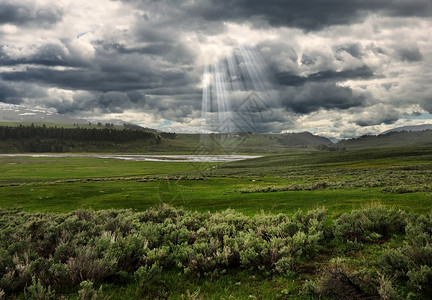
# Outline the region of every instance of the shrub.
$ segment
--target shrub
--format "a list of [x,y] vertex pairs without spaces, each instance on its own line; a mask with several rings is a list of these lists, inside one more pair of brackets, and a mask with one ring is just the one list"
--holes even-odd
[[391,279],[384,277],[386,276],[381,275],[379,278],[378,295],[379,293],[380,299],[387,300],[398,300],[403,298],[397,293],[397,292],[394,287]]
[[55,291],[52,291],[50,286],[49,285],[47,289],[41,284],[40,280],[35,278],[36,277],[32,277],[32,285],[31,285],[26,289],[25,294],[25,295],[27,299],[36,300],[44,300],[55,299]]
[[424,216],[411,217],[406,227],[407,240],[400,248],[388,250],[382,254],[381,259],[382,269],[385,275],[389,276],[393,276],[396,288],[403,290],[408,291],[407,298],[418,299],[426,298],[432,294],[432,214]]
[[162,273],[163,269],[159,265],[158,263],[155,263],[150,266],[146,265],[147,266],[142,266],[135,272],[135,276],[138,283],[145,285],[151,284],[159,280],[160,280]]
[[81,288],[78,292],[79,298],[81,300],[98,300],[109,299],[109,297],[105,296],[103,296],[102,286],[100,286],[99,290],[95,290],[93,286],[93,282],[89,281],[84,281],[79,284]]
[[338,267],[330,267],[323,276],[318,289],[318,293],[323,296],[329,296],[336,299],[372,299],[377,298],[374,292],[369,291],[371,284],[373,284],[373,279],[369,278],[366,280],[362,279],[358,274],[351,274],[342,268]]
[[[341,215],[334,223],[333,229],[326,225],[327,214],[325,209],[318,209],[304,213],[299,211],[292,215],[282,214],[274,215],[261,213],[251,218],[233,210],[211,213],[190,212],[167,206],[162,206],[137,213],[127,210],[85,211],[81,210],[65,214],[34,213],[0,210],[0,290],[12,297],[25,292],[37,296],[45,293],[49,298],[53,293],[52,288],[60,293],[81,287],[80,297],[87,299],[102,296],[102,292],[93,289],[93,283],[99,285],[106,283],[125,284],[138,282],[141,290],[154,298],[167,296],[164,278],[166,272],[212,277],[232,271],[249,270],[265,275],[274,274],[291,278],[302,269],[302,265],[324,252],[326,247],[335,245],[334,237],[347,243],[361,247],[361,243],[383,242],[393,234],[407,232],[407,242],[398,249],[386,250],[381,259],[383,278],[371,278],[382,298],[405,289],[413,297],[426,295],[431,292],[428,282],[432,279],[432,216],[412,216],[398,210],[386,209],[380,206],[366,208]],[[334,284],[350,295],[355,295],[352,289],[361,288],[365,295],[372,294],[365,283],[369,275],[359,275],[334,267],[326,272],[327,281],[321,282],[322,294],[331,294],[329,287]],[[353,284],[346,285],[348,278]]]
[[90,246],[83,247],[77,248],[75,256],[69,258],[67,265],[68,273],[70,277],[71,283],[74,285],[86,280],[90,280],[94,282],[99,282],[108,277],[111,273],[113,266],[115,262],[110,260],[98,257],[100,254],[95,251],[95,249]]
[[[142,292],[146,297],[150,299],[152,298],[157,299],[161,298],[161,293],[165,293],[164,281],[162,275],[163,269],[157,264],[159,263],[155,263],[150,266],[146,265],[147,266],[141,266],[134,274],[136,282],[137,282]],[[164,298],[168,297],[163,297]]]
[[345,241],[355,241],[360,243],[364,243],[380,241],[388,239],[393,233],[404,233],[407,220],[407,214],[401,210],[387,209],[382,206],[373,206],[371,207],[342,214],[335,222],[334,227],[334,233],[336,237]]

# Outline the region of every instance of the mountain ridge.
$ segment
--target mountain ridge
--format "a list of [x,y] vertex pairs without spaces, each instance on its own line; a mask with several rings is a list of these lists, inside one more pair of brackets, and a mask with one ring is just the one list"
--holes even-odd
[[410,131],[420,131],[432,129],[432,124],[421,124],[423,125],[419,125],[403,126],[399,127],[384,131],[380,134],[386,134],[391,132]]
[[39,107],[31,107],[18,104],[12,104],[0,102],[0,122],[28,122],[43,123],[74,124],[85,124],[89,122],[88,120],[77,118],[70,117],[66,115],[57,113],[56,111],[45,108]]
[[375,148],[415,147],[427,147],[432,146],[432,128],[427,130],[419,131],[393,131],[377,135],[366,135],[356,138],[349,139],[343,140],[338,142],[335,146],[339,148],[344,148],[348,150],[358,149]]

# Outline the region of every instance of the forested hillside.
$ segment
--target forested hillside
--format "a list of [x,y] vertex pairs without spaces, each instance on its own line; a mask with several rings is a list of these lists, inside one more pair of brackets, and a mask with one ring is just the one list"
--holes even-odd
[[8,127],[10,126],[0,126],[0,151],[5,152],[64,152],[75,151],[83,147],[87,149],[101,147],[107,147],[134,141],[140,141],[147,144],[156,144],[160,142],[160,138],[154,134],[140,130],[128,129],[121,130],[109,128],[103,128],[99,129],[93,128],[62,128],[42,126],[36,126],[32,125],[28,126]]

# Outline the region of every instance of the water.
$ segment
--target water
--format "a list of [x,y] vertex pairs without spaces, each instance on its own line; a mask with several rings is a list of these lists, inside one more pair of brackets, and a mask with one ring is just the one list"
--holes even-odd
[[114,155],[92,154],[0,154],[0,158],[15,157],[29,157],[58,158],[71,158],[69,157],[88,158],[113,159],[136,161],[153,161],[176,162],[228,162],[261,157],[260,156],[244,155]]

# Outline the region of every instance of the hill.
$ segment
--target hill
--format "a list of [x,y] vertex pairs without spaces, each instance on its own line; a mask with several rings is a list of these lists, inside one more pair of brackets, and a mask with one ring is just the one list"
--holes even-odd
[[422,131],[432,129],[432,124],[425,124],[423,125],[407,126],[399,127],[385,131],[381,134],[384,134],[392,132],[411,131]]
[[308,132],[296,133],[272,134],[262,134],[247,132],[239,132],[235,133],[207,134],[176,134],[175,138],[167,139],[161,132],[162,140],[161,144],[153,148],[158,151],[179,152],[193,152],[202,154],[211,153],[280,153],[300,150],[305,151],[314,150],[319,147],[324,146],[326,147],[334,144],[327,138],[314,135]]
[[432,130],[425,130],[423,131],[399,131],[391,132],[374,136],[375,135],[370,135],[362,136],[358,138],[349,139],[340,141],[336,144],[336,147],[341,148],[345,148],[349,150],[354,149],[377,148],[405,147],[411,147],[432,146]]
[[121,127],[110,124],[101,125],[70,125],[64,126],[26,125],[15,123],[15,126],[0,126],[0,153],[43,152],[105,152],[138,153],[185,153],[208,154],[253,153],[281,153],[291,151],[308,151],[317,148],[325,150],[333,143],[326,138],[314,135],[309,132],[281,134],[259,134],[244,132],[225,134],[181,134],[160,132],[130,124],[125,124]]
[[303,132],[299,133],[285,133],[281,135],[282,136],[278,138],[278,142],[283,145],[290,146],[313,146],[326,145],[328,146],[333,144],[328,138],[314,135],[312,133],[308,132]]
[[160,143],[161,138],[153,133],[142,130],[126,129],[114,129],[114,127],[88,128],[79,127],[73,128],[38,126],[33,125],[27,126],[0,126],[0,152],[5,153],[35,152],[39,153],[44,152],[53,152],[57,153],[68,152],[78,152],[127,151],[128,147],[137,144],[141,147]]

